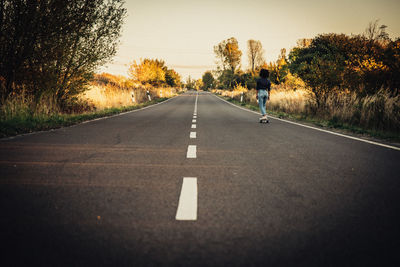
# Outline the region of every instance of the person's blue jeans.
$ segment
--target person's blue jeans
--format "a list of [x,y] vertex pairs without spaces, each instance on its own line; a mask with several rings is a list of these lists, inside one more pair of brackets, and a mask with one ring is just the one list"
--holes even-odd
[[258,90],[258,99],[260,111],[263,116],[266,115],[266,104],[268,97],[268,91],[266,90]]

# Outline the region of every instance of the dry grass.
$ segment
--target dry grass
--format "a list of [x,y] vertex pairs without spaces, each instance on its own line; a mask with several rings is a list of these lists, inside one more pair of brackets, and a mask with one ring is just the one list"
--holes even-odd
[[354,93],[332,93],[328,96],[325,107],[326,112],[325,112],[324,117],[334,122],[339,121],[345,122],[349,124],[363,126],[361,127],[378,130],[389,130],[399,132],[400,130],[400,95],[394,97],[386,90],[381,90],[375,94],[361,98]]
[[94,81],[90,84],[89,89],[79,96],[82,101],[86,101],[95,107],[95,109],[100,110],[108,108],[130,106],[149,101],[147,94],[147,91],[149,91],[151,99],[165,97],[172,97],[180,90],[176,88],[155,88],[151,86],[144,86],[139,83],[136,83],[123,76],[117,76],[105,73],[95,75]]
[[18,118],[24,118],[34,116],[46,116],[61,112],[59,106],[54,98],[55,97],[44,96],[43,95],[39,101],[39,104],[36,104],[33,96],[28,94],[23,90],[18,94],[14,94],[9,97],[5,102],[0,105],[0,119],[1,121]]
[[[169,88],[148,88],[140,86],[121,76],[116,76],[108,74],[97,75],[95,80],[90,84],[88,90],[78,96],[77,99],[71,99],[61,104],[57,102],[55,98],[51,96],[43,96],[37,101],[22,89],[12,95],[0,104],[0,137],[10,136],[23,133],[41,130],[46,130],[63,126],[67,126],[87,120],[111,115],[130,110],[132,110],[162,101],[162,98],[174,96],[181,89]],[[145,92],[149,90],[152,102],[150,102]],[[134,102],[132,96],[134,96]]]
[[[288,113],[304,113],[310,101],[309,93],[310,92],[304,89],[292,90],[285,89],[285,87],[273,86],[270,92],[270,100],[267,104],[267,108],[270,110],[287,112]],[[240,101],[241,93],[244,92],[244,102],[253,104],[257,106],[257,102],[256,95],[257,93],[255,89],[249,90],[241,86],[237,86],[233,91],[221,90],[214,90],[213,92],[217,93],[223,96],[232,98],[236,100]]]
[[88,87],[90,88],[78,97],[83,100],[87,101],[93,105],[98,110],[115,107],[129,106],[148,101],[148,99],[146,91],[149,90],[151,98],[170,97],[176,95],[178,89],[172,88],[149,88],[141,87],[137,88],[125,89],[109,84],[105,85],[93,84]]
[[132,105],[132,102],[129,90],[121,90],[111,85],[103,85],[105,86],[97,85],[90,85],[88,90],[83,93],[79,96],[82,100],[86,100],[90,103],[93,104],[96,109],[102,109],[114,107],[125,106]]
[[28,94],[23,90],[18,94],[14,94],[8,98],[5,102],[0,104],[0,119],[5,120],[20,117],[41,116],[65,113],[70,113],[79,114],[89,111],[132,106],[149,101],[146,91],[149,91],[152,100],[156,98],[167,97],[171,97],[177,94],[180,88],[160,88],[146,87],[135,83],[123,76],[116,76],[104,73],[96,76],[94,81],[90,83],[87,90],[78,96],[78,101],[72,101],[61,109],[54,97],[44,96],[35,104],[33,96]]
[[[400,132],[400,96],[392,97],[388,91],[382,90],[373,95],[360,98],[355,93],[345,92],[333,92],[329,94],[323,108],[318,111],[314,100],[310,91],[305,88],[301,88],[294,90],[289,86],[284,86],[273,86],[271,89],[270,101],[267,102],[267,109],[271,111],[282,112],[309,117],[319,118],[328,121],[333,125],[338,126],[345,124],[372,130],[387,131],[398,133]],[[251,90],[238,86],[233,91],[223,90],[213,90],[214,93],[240,101],[240,97],[242,92],[244,93],[244,102],[257,106],[256,94],[256,90]]]

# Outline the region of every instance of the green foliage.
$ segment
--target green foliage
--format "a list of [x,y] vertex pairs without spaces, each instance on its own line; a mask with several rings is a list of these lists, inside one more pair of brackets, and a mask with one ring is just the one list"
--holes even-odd
[[295,49],[293,53],[295,53],[289,57],[293,60],[290,66],[290,70],[300,76],[312,90],[315,96],[318,108],[324,103],[328,92],[338,88],[338,86],[343,83],[343,72],[345,64],[346,56],[341,48],[340,44],[346,39],[346,35],[327,34],[329,35],[320,35],[314,38],[310,46],[306,48],[299,49]]
[[165,80],[167,85],[171,87],[180,87],[181,85],[181,80],[180,75],[174,70],[170,69],[166,69],[168,70],[165,73]]
[[243,72],[239,71],[235,76],[234,78],[234,82],[236,86],[240,85],[239,86],[247,88],[255,88],[256,86],[256,76],[255,76],[250,72]]
[[215,84],[215,80],[211,72],[209,71],[206,71],[202,77],[203,87],[202,89],[204,90],[208,90],[212,88],[214,88]]
[[0,95],[3,102],[12,94],[18,93],[22,90],[35,97],[36,103],[44,96],[53,96],[62,107],[76,95],[84,90],[94,71],[97,67],[107,62],[116,52],[120,31],[126,11],[123,7],[123,0],[79,0],[73,1],[51,0],[38,1],[20,0],[2,0],[0,4],[0,76],[3,81],[1,85]]
[[223,89],[231,89],[233,88],[235,84],[234,81],[235,74],[229,69],[222,71],[218,78],[218,88]]

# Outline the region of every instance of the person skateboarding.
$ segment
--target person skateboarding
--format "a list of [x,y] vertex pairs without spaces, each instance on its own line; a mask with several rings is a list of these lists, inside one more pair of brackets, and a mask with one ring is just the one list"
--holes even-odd
[[260,78],[257,79],[256,83],[256,87],[257,93],[256,97],[258,101],[260,110],[262,117],[260,118],[260,122],[264,121],[268,123],[269,122],[267,117],[266,110],[266,103],[269,98],[271,83],[269,79],[269,71],[266,69],[261,69],[260,72]]

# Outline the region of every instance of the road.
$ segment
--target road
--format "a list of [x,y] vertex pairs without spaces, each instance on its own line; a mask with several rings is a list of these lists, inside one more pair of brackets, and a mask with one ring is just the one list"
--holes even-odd
[[52,131],[0,140],[0,237],[2,249],[1,266],[277,266],[400,266],[400,218],[400,151],[303,127],[275,119],[269,124],[258,124],[258,115],[238,108],[208,93],[189,92],[142,110]]

